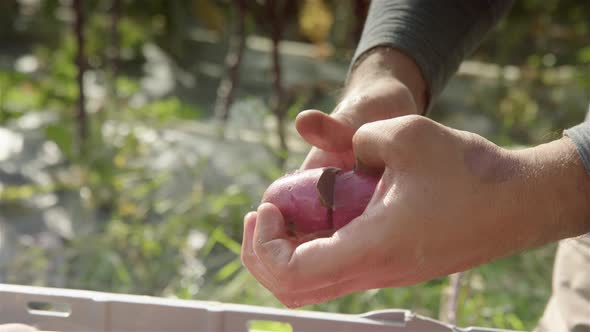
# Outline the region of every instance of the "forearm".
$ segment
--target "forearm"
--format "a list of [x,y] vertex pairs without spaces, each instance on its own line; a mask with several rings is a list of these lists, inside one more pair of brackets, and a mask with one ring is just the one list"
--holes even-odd
[[523,188],[520,194],[528,204],[521,204],[521,212],[529,217],[522,222],[523,230],[531,235],[531,247],[567,238],[579,236],[590,232],[590,177],[586,170],[574,143],[569,137],[563,137],[562,139],[524,150],[516,153],[524,156],[525,164],[523,177],[519,180]]
[[553,171],[548,177],[552,182],[549,187],[548,194],[553,196],[554,201],[560,203],[555,209],[557,213],[557,227],[566,233],[566,237],[575,236],[583,234],[590,234],[590,120],[564,131],[564,136],[561,140],[544,145],[538,148],[547,150],[542,156],[554,164]]

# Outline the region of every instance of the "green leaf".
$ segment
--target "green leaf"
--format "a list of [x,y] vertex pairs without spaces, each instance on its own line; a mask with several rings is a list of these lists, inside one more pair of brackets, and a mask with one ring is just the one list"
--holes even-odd
[[221,231],[217,234],[218,240],[217,238],[218,242],[235,254],[240,256],[241,252],[241,244],[240,244],[229,237],[222,231]]
[[56,143],[57,145],[65,156],[70,157],[73,155],[73,151],[72,140],[73,136],[71,131],[66,126],[62,125],[49,125],[45,130],[46,137]]
[[215,245],[218,241],[218,233],[223,232],[222,228],[221,227],[217,227],[209,236],[209,237],[206,243],[200,251],[201,255],[205,257],[208,256]]
[[252,331],[271,332],[291,332],[293,331],[292,327],[289,323],[274,321],[254,320],[248,321],[248,330]]
[[216,279],[219,281],[223,281],[227,279],[232,276],[235,272],[239,270],[242,266],[240,259],[238,258],[239,259],[234,259],[234,260],[225,265],[220,269],[216,275]]
[[585,63],[590,63],[590,46],[588,46],[583,48],[578,51],[578,58],[580,62]]

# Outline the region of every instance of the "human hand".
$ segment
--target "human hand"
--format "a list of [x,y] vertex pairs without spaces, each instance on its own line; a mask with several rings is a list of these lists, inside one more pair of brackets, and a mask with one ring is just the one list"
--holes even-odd
[[349,171],[354,165],[354,157],[352,149],[352,138],[354,134],[362,124],[409,114],[417,114],[417,109],[412,95],[406,86],[394,78],[384,78],[365,86],[354,89],[347,93],[330,116],[317,110],[302,111],[296,118],[296,128],[303,139],[313,146],[300,169],[308,169],[329,166],[336,167]]
[[331,115],[315,110],[301,112],[296,119],[296,127],[299,133],[307,142],[313,146],[300,169],[308,169],[329,166],[350,170],[354,164],[354,156],[352,152],[352,138],[354,134],[363,124],[409,114],[422,114],[426,103],[425,90],[425,84],[419,70],[412,60],[400,52],[392,49],[379,48],[362,59],[351,75],[342,99]]
[[293,307],[322,302],[357,291],[414,284],[466,269],[532,247],[590,231],[589,220],[590,182],[572,143],[566,138],[536,147],[517,151],[505,150],[475,134],[451,129],[420,116],[405,116],[394,119],[375,122],[362,126],[354,136],[353,145],[359,168],[366,171],[385,170],[365,213],[329,237],[300,242],[289,237],[282,217],[276,206],[266,203],[245,218],[242,260],[250,272],[285,305]]

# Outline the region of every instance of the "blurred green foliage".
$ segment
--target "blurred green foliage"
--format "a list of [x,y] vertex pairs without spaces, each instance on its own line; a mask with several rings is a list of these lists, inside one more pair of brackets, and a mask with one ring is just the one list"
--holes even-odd
[[[136,162],[148,156],[148,147],[138,139],[136,129],[120,134],[116,140],[105,136],[104,129],[109,121],[158,127],[184,120],[207,118],[212,113],[176,97],[166,97],[135,107],[129,100],[139,91],[138,75],[143,59],[142,47],[149,43],[157,43],[181,63],[193,54],[186,53],[186,43],[191,27],[202,27],[226,37],[230,2],[201,0],[163,1],[123,1],[119,25],[120,37],[118,78],[111,78],[112,36],[108,33],[111,20],[108,1],[87,1],[86,47],[88,68],[95,71],[109,92],[95,112],[90,114],[91,133],[84,153],[79,153],[74,114],[77,99],[75,45],[68,23],[70,13],[60,0],[45,0],[33,11],[27,12],[14,1],[0,1],[0,37],[10,45],[22,46],[39,61],[39,69],[30,75],[7,67],[0,69],[0,123],[4,124],[31,112],[50,110],[59,113],[60,120],[43,128],[45,137],[55,143],[66,157],[65,168],[70,176],[51,187],[19,186],[0,186],[0,204],[13,204],[44,192],[68,192],[79,196],[88,208],[99,213],[92,231],[64,241],[65,250],[44,251],[34,244],[21,244],[22,251],[9,267],[10,282],[40,285],[53,285],[46,272],[56,259],[62,260],[58,271],[51,271],[64,277],[66,287],[275,306],[281,305],[243,269],[239,260],[242,216],[256,204],[256,198],[237,185],[215,192],[206,192],[198,180],[189,194],[179,199],[167,199],[160,194],[174,174],[163,172],[157,174],[145,164]],[[463,116],[480,115],[488,119],[493,128],[489,138],[502,145],[526,145],[544,142],[559,134],[560,130],[582,120],[584,111],[563,92],[573,85],[590,90],[590,50],[587,37],[590,27],[590,11],[584,1],[518,1],[511,14],[474,54],[473,59],[517,67],[522,74],[514,81],[501,74],[497,80],[465,94],[464,103],[470,108]],[[549,296],[554,245],[493,262],[467,272],[460,297],[459,324],[528,330],[534,327]],[[333,61],[349,59],[355,41],[346,39],[357,22],[351,12],[352,2],[328,1],[294,2],[295,10],[284,18],[288,22],[285,39],[334,46]],[[448,284],[446,277],[410,287],[377,290],[348,295],[338,300],[304,308],[331,312],[356,313],[387,308],[406,308],[433,317],[439,316],[441,295]],[[303,93],[293,98],[289,112],[291,119],[311,99]],[[187,170],[200,180],[206,159]],[[448,122],[455,113],[442,109],[432,117]],[[248,26],[249,34],[265,34],[250,16]],[[575,68],[565,84],[558,71],[567,67]],[[202,245],[195,245],[200,233],[204,238]],[[265,174],[280,174],[280,170],[270,169]]]

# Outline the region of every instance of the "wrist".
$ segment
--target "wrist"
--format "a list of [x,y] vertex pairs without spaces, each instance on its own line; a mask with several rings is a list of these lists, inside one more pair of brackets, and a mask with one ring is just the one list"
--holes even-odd
[[358,59],[351,71],[345,90],[345,95],[361,90],[377,81],[396,81],[400,83],[409,90],[414,100],[418,114],[424,114],[428,101],[428,95],[425,81],[418,66],[413,59],[401,52],[393,48],[386,46],[378,46],[373,49],[368,51]]
[[525,193],[533,199],[533,205],[529,207],[530,214],[536,220],[530,220],[532,228],[540,228],[546,231],[540,233],[541,237],[538,242],[549,242],[582,235],[590,232],[590,179],[572,141],[567,136],[558,140],[521,151],[521,155],[526,159],[529,166],[525,174]]
[[349,78],[342,98],[331,116],[354,130],[367,123],[406,115],[423,114],[426,91],[425,84],[417,67],[408,57],[397,51],[392,49],[376,48],[358,61]]

